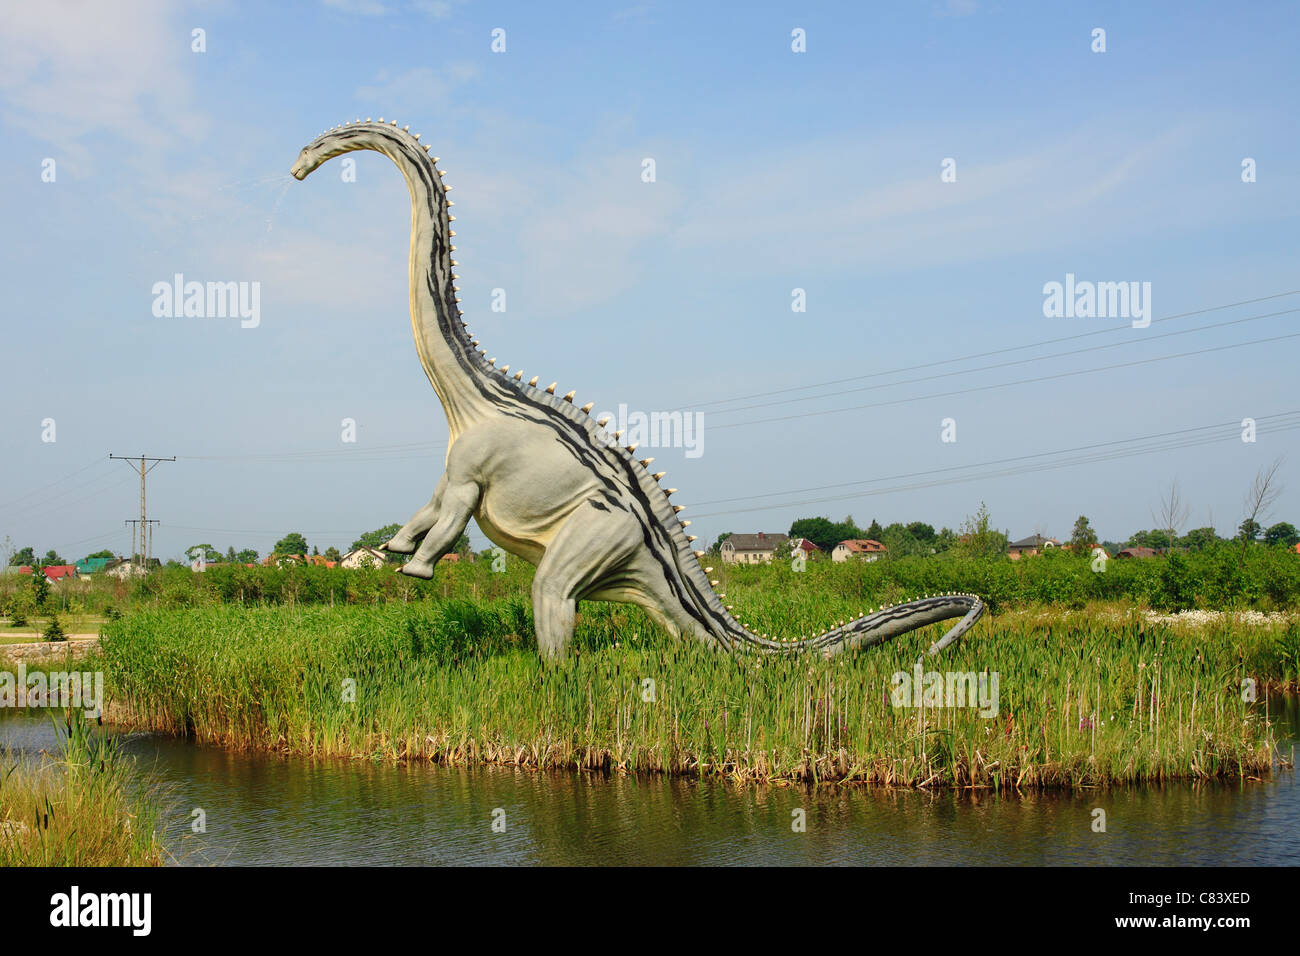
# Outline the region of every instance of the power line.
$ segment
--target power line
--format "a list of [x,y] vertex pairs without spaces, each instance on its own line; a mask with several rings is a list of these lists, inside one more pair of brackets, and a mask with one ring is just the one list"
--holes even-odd
[[[66,475],[47,484],[28,492],[0,505],[0,511],[4,511],[18,503],[42,493],[96,466],[104,464],[104,459],[96,458],[95,460],[80,468]],[[84,487],[95,482],[91,481],[60,492],[65,494],[80,487]]]
[[[712,517],[854,499],[941,486],[975,480],[1019,475],[1211,444],[1239,436],[1240,423],[1230,422],[1222,424],[1164,433],[1164,436],[1179,436],[1160,444],[1121,449],[1040,463],[1026,467],[1005,468],[985,473],[962,475],[877,489],[865,489],[849,493],[695,514],[696,518]],[[1300,412],[1289,412],[1257,419],[1256,435],[1291,431],[1300,427]],[[961,469],[985,467],[1054,455],[1067,455],[1078,451],[1117,444],[1130,445],[1160,435],[1081,447],[957,467]],[[865,481],[861,484],[943,473],[957,469],[945,468]],[[1234,434],[1189,437],[1186,433],[1231,426]],[[713,503],[726,503],[750,498],[715,499]],[[1271,419],[1281,419],[1265,428],[1258,423]],[[774,494],[799,493],[793,491]],[[752,498],[774,496],[759,495]]]
[[841,395],[927,381],[935,379],[1045,361],[1122,347],[1143,344],[1160,339],[1190,334],[1300,312],[1300,307],[1246,317],[1187,329],[1183,329],[1121,342],[1112,343],[970,368],[937,373],[925,376],[840,390],[832,393],[783,399],[717,410],[716,414],[837,397]]
[[[71,500],[60,498],[52,505],[33,512],[27,512],[22,515],[22,519],[29,521],[40,519],[57,512],[63,512],[82,503],[103,498],[106,491],[115,489],[129,482],[131,478],[124,478],[115,483],[104,484],[108,476],[103,476],[80,487],[97,486],[95,491]],[[75,489],[70,489],[65,494],[70,493]]]
[[[264,463],[288,463],[313,459],[339,461],[346,455],[348,461],[361,463],[428,458],[432,454],[384,455],[388,451],[415,451],[422,448],[430,452],[447,447],[445,442],[433,441],[368,447],[222,455],[179,456],[186,460],[228,461],[248,461]],[[1130,329],[1131,325],[1125,324],[1042,341],[824,382],[696,403],[686,407],[697,408],[845,383],[998,355]],[[1202,354],[1206,352],[1268,342],[1276,339],[1262,339],[1249,342],[1152,358],[1133,363],[1122,363],[1048,376],[891,401],[851,406],[796,415],[714,425],[715,429],[766,423],[843,411],[864,409],[1034,382]],[[1131,340],[956,371],[946,374],[963,374],[1064,357],[1234,325],[1299,312],[1299,307]],[[945,376],[933,375],[823,394],[716,410],[715,414],[832,397],[840,394],[921,382]],[[1299,294],[1300,289],[1188,311],[1153,319],[1154,324]]]
[[713,430],[717,430],[821,416],[842,412],[889,406],[943,397],[947,397],[1041,382],[1171,360],[1300,337],[1300,332],[1242,342],[1215,346],[1192,351],[1079,370],[1070,371],[994,384],[975,386],[944,392],[821,410],[711,426]]
[[[1017,346],[1008,347],[941,360],[820,382],[813,384],[772,390],[724,399],[690,403],[688,407],[701,408],[713,405],[805,390],[929,368],[975,359],[988,357],[1130,329],[1131,323],[1124,324]],[[1299,294],[1300,289],[1161,317],[1153,320],[1154,324]]]
[[431,451],[446,447],[445,440],[375,446],[362,446],[354,448],[338,448],[282,452],[253,453],[225,455],[205,455],[177,456],[182,460],[217,461],[225,460],[283,462],[288,462],[314,458],[336,458],[340,456],[359,456],[356,460],[367,460],[362,457],[389,450],[411,451],[420,448],[426,448]]
[[[1076,447],[1009,457],[971,464],[950,466],[882,477],[878,478],[793,489],[777,492],[702,501],[696,505],[719,504],[765,497],[821,491],[886,481],[898,480],[971,468],[1007,464],[1039,458],[1068,454],[1122,445],[1159,440],[1193,433],[1239,426],[1238,422],[1225,422],[1096,443]],[[1294,416],[1300,416],[1300,409],[1256,418],[1256,423]]]

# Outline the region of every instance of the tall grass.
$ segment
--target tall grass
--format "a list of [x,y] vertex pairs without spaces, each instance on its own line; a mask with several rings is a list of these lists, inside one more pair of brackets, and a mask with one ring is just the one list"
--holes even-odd
[[[1242,698],[1243,679],[1254,677],[1260,687],[1294,682],[1300,634],[1294,624],[1255,628],[1215,625],[1194,632],[1116,620],[1110,609],[1062,615],[1047,624],[1016,614],[987,621],[925,669],[998,673],[1000,700],[996,718],[984,718],[973,708],[896,709],[888,698],[895,672],[910,670],[940,629],[844,658],[761,659],[715,652],[662,634],[637,609],[605,604],[583,605],[573,654],[555,665],[538,661],[527,600],[510,597],[481,601],[454,600],[373,607],[219,608],[141,612],[105,625],[102,651],[109,698],[137,725],[239,748],[454,763],[487,761],[541,767],[938,787],[1086,787],[1181,778],[1238,777],[1268,773],[1278,755],[1264,694],[1254,704]],[[799,633],[861,609],[840,594],[740,593],[736,610],[756,628]]]
[[43,756],[39,763],[4,755],[5,766],[0,771],[0,866],[154,866],[163,864],[164,854],[159,835],[160,811],[155,792],[142,787],[132,758],[123,753],[118,742],[88,722],[75,709],[68,718],[58,715],[63,745],[57,754]]

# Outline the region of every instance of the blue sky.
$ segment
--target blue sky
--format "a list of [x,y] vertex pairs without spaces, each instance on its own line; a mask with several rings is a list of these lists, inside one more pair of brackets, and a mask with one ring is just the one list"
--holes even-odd
[[[973,465],[1296,410],[1298,311],[1158,340],[1160,334],[1300,307],[1298,295],[1012,353],[795,392],[783,391],[1126,325],[1125,320],[1044,317],[1043,284],[1066,278],[1150,282],[1156,318],[1300,289],[1294,4],[1070,4],[935,2],[860,5],[522,4],[340,0],[275,4],[5,5],[0,20],[4,416],[0,416],[0,536],[74,559],[102,547],[128,552],[139,483],[110,453],[179,456],[149,476],[156,554],[168,557],[199,541],[266,550],[292,529],[322,549],[409,515],[427,501],[441,472],[446,423],[415,357],[407,317],[408,198],[399,174],[381,156],[358,155],[356,182],[343,182],[337,159],[300,184],[287,175],[299,148],[327,127],[359,117],[395,118],[431,142],[454,188],[463,307],[488,353],[607,409],[702,411],[705,453],[652,450],[703,539],[728,531],[780,530],[809,514],[956,526],[984,500],[999,528],[1066,536],[1080,512],[1108,539],[1151,525],[1163,489],[1176,478],[1191,509],[1188,523],[1232,532],[1255,472],[1289,451],[1272,520],[1300,521],[1297,432],[1273,430],[1243,444],[1232,426],[1203,434],[1217,441],[1097,463],[1038,457],[1061,467],[986,475]],[[179,272],[191,280],[259,282],[261,321],[154,317],[152,285]],[[1195,351],[1198,355],[979,391],[962,390]],[[955,418],[957,442],[940,442],[942,419]],[[342,419],[357,421],[357,442],[341,442]],[[1257,182],[1242,183],[1243,158],[1256,160]],[[496,288],[507,290],[507,312],[489,310]],[[792,289],[805,289],[807,311],[792,313]],[[806,53],[791,51],[792,29],[806,31]],[[956,160],[957,182],[940,181],[945,158]],[[491,52],[493,29],[505,29],[506,52]],[[1090,50],[1096,27],[1106,30],[1106,52]],[[206,52],[191,51],[193,29],[205,30]],[[655,159],[655,182],[641,181],[644,158]],[[1113,342],[1108,350],[1034,359]]]

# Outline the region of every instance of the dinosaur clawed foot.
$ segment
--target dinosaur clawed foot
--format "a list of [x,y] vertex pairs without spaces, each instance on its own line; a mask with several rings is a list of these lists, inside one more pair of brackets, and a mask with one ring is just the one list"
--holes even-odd
[[396,554],[413,554],[417,548],[417,542],[412,538],[403,538],[399,535],[378,546],[377,550],[389,552]]
[[401,573],[411,576],[424,579],[431,579],[433,576],[433,565],[427,562],[411,561],[405,564],[399,569]]

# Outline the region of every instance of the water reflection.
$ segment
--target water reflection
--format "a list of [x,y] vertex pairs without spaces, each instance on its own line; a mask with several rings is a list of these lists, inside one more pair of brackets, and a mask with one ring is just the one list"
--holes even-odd
[[[362,761],[320,761],[236,754],[145,734],[130,734],[126,746],[166,784],[173,802],[167,839],[179,862],[191,864],[383,864],[604,865],[1118,864],[1300,864],[1300,788],[1292,771],[1279,771],[1269,780],[1124,789],[1107,792],[997,796],[987,792],[892,792],[857,788],[812,790],[699,781],[541,773],[495,768],[394,767]],[[58,745],[54,724],[27,714],[0,719],[0,744],[10,753],[32,753]],[[1292,739],[1300,735],[1300,716],[1292,699],[1286,715]],[[1107,833],[1092,832],[1093,808],[1106,810]],[[191,812],[205,812],[207,833],[190,832]],[[793,832],[792,813],[806,812],[806,832]],[[496,810],[504,811],[505,832],[492,831]]]

